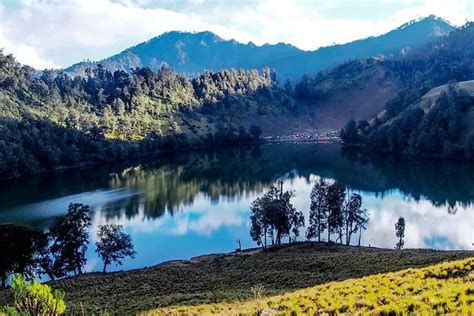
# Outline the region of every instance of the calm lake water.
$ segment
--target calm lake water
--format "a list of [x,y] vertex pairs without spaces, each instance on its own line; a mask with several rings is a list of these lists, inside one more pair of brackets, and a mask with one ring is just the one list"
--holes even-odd
[[233,251],[237,246],[236,239],[241,238],[243,248],[256,246],[249,237],[249,204],[274,182],[284,179],[284,188],[297,192],[293,202],[297,209],[303,211],[307,220],[309,209],[309,193],[315,181],[321,177],[338,180],[363,196],[363,207],[368,209],[370,216],[369,226],[362,236],[362,244],[392,248],[395,244],[394,224],[400,215],[406,219],[406,248],[474,249],[474,164],[448,161],[419,160],[382,155],[370,155],[352,150],[344,150],[337,144],[271,144],[249,148],[227,149],[197,153],[178,153],[173,155],[154,157],[132,162],[107,165],[46,175],[30,177],[0,183],[0,222],[11,222],[25,224],[47,230],[58,216],[65,214],[69,203],[74,202],[89,204],[93,210],[87,271],[100,270],[102,266],[95,253],[94,239],[99,225],[107,223],[121,224],[132,237],[137,253],[136,259],[127,259],[122,267],[111,267],[111,270],[130,269],[148,266],[172,259],[185,259],[202,254]]

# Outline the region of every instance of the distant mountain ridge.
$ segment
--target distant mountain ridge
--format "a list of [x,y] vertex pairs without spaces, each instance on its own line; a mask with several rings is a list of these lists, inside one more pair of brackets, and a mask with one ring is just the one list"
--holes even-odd
[[258,69],[269,67],[275,70],[279,79],[298,79],[305,74],[313,74],[349,60],[380,55],[392,56],[414,49],[419,48],[439,37],[448,34],[455,28],[446,21],[433,15],[423,19],[412,21],[382,35],[354,41],[346,44],[340,44],[321,48],[314,51],[305,51],[286,43],[268,44],[258,46],[250,42],[245,44],[232,40],[225,40],[210,31],[193,33],[172,31],[163,34],[125,50],[118,54],[97,62],[81,62],[66,68],[67,72],[74,74],[84,74],[86,69],[101,63],[108,70],[129,70],[138,67],[149,67],[153,70],[158,70],[164,65],[171,67],[177,72],[193,77],[207,70],[216,71],[229,68]]

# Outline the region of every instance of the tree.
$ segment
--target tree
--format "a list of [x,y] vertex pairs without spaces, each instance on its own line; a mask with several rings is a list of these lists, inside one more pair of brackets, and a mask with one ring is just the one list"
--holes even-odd
[[134,258],[135,254],[136,254],[130,235],[124,234],[122,225],[108,224],[99,226],[99,230],[97,234],[96,251],[99,256],[102,260],[104,264],[103,269],[103,273],[106,273],[106,266],[114,262],[121,266],[123,258],[129,257]]
[[42,244],[41,241],[44,238],[43,233],[26,227],[9,224],[0,225],[0,274],[2,285],[5,288],[8,275],[15,273],[25,274],[29,276],[32,275],[35,267],[35,255],[40,249]]
[[316,236],[319,243],[321,240],[321,235],[327,227],[328,208],[327,201],[327,192],[328,186],[326,182],[321,178],[320,181],[315,183],[310,195],[311,203],[310,208],[309,221],[309,225],[305,236],[309,239],[316,238]]
[[346,125],[340,132],[340,137],[343,142],[347,144],[355,144],[359,142],[360,140],[358,133],[357,125],[355,121],[354,120],[350,120]]
[[363,209],[359,208],[357,212],[356,219],[356,231],[360,232],[359,233],[358,244],[359,247],[361,245],[361,241],[362,231],[366,229],[367,229],[367,225],[369,222],[369,214],[367,213],[367,209]]
[[296,242],[298,237],[300,233],[300,227],[304,227],[305,223],[304,214],[300,211],[295,211],[290,215],[290,219],[291,231],[293,234],[293,242]]
[[54,236],[50,233],[46,233],[40,242],[41,244],[38,251],[35,259],[36,263],[36,271],[39,276],[46,274],[51,280],[55,280],[56,277],[60,277],[64,276],[65,272],[61,264],[61,260],[58,259],[52,249],[54,242]]
[[263,248],[267,248],[267,234],[269,229],[269,225],[268,220],[265,213],[266,212],[264,199],[266,198],[266,194],[262,198],[258,197],[255,201],[253,201],[250,207],[251,210],[251,214],[250,218],[251,222],[250,235],[252,239],[259,245],[263,246]]
[[340,233],[340,229],[343,224],[343,220],[342,211],[346,195],[346,187],[342,184],[336,181],[332,184],[328,186],[327,195],[328,217],[327,216],[328,239],[328,244],[331,240],[330,239],[331,234],[335,233],[339,233],[339,238],[342,242],[342,237]]
[[401,216],[395,224],[396,237],[398,238],[398,241],[395,248],[401,250],[402,249],[404,245],[404,241],[403,239],[405,235],[405,219],[402,217]]
[[359,194],[355,193],[350,196],[350,197],[344,209],[344,217],[345,229],[346,245],[350,244],[352,234],[356,232],[359,228],[358,223],[359,219],[358,217],[361,211],[360,209],[362,205],[362,198]]
[[260,137],[262,133],[262,129],[258,126],[254,125],[252,125],[249,130],[249,133],[254,140],[258,140]]
[[276,244],[280,246],[283,236],[290,235],[290,231],[299,236],[299,229],[304,222],[304,218],[302,212],[297,212],[291,202],[291,198],[294,196],[293,192],[283,192],[283,183],[280,181],[280,189],[273,185],[263,196],[253,201],[250,207],[251,211],[251,220],[250,237],[260,245],[267,246],[267,238],[270,238],[272,245]]
[[71,203],[68,208],[68,213],[55,224],[51,231],[52,236],[54,236],[54,242],[50,250],[55,254],[57,262],[56,263],[57,271],[72,272],[75,274],[82,274],[82,267],[87,263],[86,254],[88,246],[88,228],[91,224],[91,220],[88,214],[90,210],[89,206],[78,203]]

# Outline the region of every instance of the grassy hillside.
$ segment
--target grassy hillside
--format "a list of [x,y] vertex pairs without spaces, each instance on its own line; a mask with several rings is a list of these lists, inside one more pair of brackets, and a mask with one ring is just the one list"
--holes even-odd
[[[211,304],[222,302],[245,301],[252,297],[251,287],[258,283],[265,284],[265,295],[274,295],[329,282],[400,270],[412,267],[422,267],[445,261],[461,259],[473,256],[473,252],[449,251],[415,250],[396,251],[392,250],[362,247],[351,247],[313,243],[302,243],[270,250],[267,254],[260,251],[248,251],[241,255],[227,254],[219,254],[199,257],[188,260],[174,261],[143,269],[105,274],[95,273],[58,281],[50,285],[66,292],[66,302],[70,311],[74,313],[82,309],[88,314],[106,309],[115,313],[127,314],[169,306]],[[4,304],[6,292],[0,292],[0,305]]]
[[395,98],[400,88],[395,80],[386,75],[383,65],[383,59],[373,58],[372,59],[352,61],[339,66],[328,72],[311,78],[304,79],[295,86],[295,95],[304,106],[297,107],[301,111],[306,111],[306,116],[311,119],[315,127],[325,130],[337,130],[341,128],[351,119],[358,121],[370,119],[382,111],[389,100]]
[[205,315],[209,314],[232,315],[252,315],[260,312],[266,315],[298,315],[319,313],[338,314],[372,314],[376,315],[421,314],[449,314],[470,315],[474,313],[474,258],[440,264],[421,269],[410,269],[394,273],[379,274],[358,279],[350,279],[340,282],[333,282],[293,292],[266,298],[258,298],[242,303],[229,303],[211,304],[191,307],[185,306],[174,308],[154,310],[143,314],[150,315]]

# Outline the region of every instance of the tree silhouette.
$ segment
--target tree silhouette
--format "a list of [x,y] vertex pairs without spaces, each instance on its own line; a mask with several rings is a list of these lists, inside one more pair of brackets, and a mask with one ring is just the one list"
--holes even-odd
[[130,235],[124,234],[122,225],[108,224],[99,226],[99,230],[97,234],[98,241],[96,243],[96,252],[102,260],[104,264],[103,269],[103,273],[105,273],[107,265],[114,263],[121,265],[124,258],[129,257],[134,258],[135,254],[136,254]]
[[78,203],[71,203],[68,208],[68,213],[55,224],[51,231],[52,236],[54,236],[54,241],[51,247],[51,251],[56,257],[55,270],[58,271],[62,270],[65,273],[72,272],[75,274],[82,274],[82,269],[87,262],[86,253],[88,246],[88,228],[91,224],[91,220],[88,214],[90,210],[89,206]]
[[22,226],[7,224],[2,224],[0,228],[0,276],[3,288],[4,286],[5,288],[8,275],[16,273],[31,275],[35,266],[35,254],[41,249],[41,241],[44,237],[42,232],[38,231]]
[[398,239],[398,241],[395,248],[401,250],[402,249],[404,245],[404,241],[403,239],[405,235],[405,219],[402,217],[401,216],[395,224],[396,236]]
[[283,183],[280,181],[280,188],[273,186],[262,196],[253,201],[250,207],[251,211],[251,222],[250,235],[252,239],[265,248],[267,245],[267,238],[270,238],[271,244],[275,244],[280,245],[284,236],[288,236],[291,241],[290,233],[294,233],[295,239],[299,234],[299,228],[304,225],[304,218],[302,213],[297,211],[291,203],[291,199],[295,193],[288,191],[283,192]]
[[[332,242],[331,241],[330,236],[335,233],[340,233],[340,228],[343,224],[343,219],[342,212],[346,195],[346,187],[342,184],[336,181],[332,184],[328,186],[327,195],[328,215],[327,219],[328,235],[328,243]],[[338,238],[342,239],[341,234]]]
[[309,225],[305,236],[309,239],[316,238],[316,236],[319,243],[321,240],[321,235],[327,227],[328,208],[327,201],[327,192],[328,186],[326,182],[321,178],[320,181],[315,183],[310,195],[311,202],[310,207],[309,221]]

